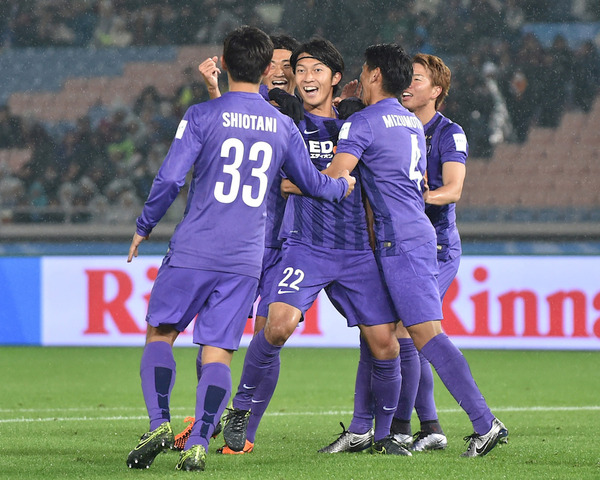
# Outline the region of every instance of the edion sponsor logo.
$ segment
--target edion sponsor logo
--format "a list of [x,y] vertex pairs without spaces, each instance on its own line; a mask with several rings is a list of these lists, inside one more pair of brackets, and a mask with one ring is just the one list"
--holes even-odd
[[[543,293],[533,285],[529,288],[499,289],[486,266],[477,266],[470,272],[473,282],[467,292],[462,291],[464,282],[459,276],[454,280],[445,297],[443,307],[443,327],[447,334],[453,336],[498,337],[600,338],[600,291],[591,294],[580,288],[561,289]],[[455,305],[460,296],[467,297],[471,309],[459,308]]]

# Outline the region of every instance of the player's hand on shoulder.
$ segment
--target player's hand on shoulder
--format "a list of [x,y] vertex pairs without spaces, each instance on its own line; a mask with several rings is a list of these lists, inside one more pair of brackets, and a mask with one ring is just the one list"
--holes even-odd
[[346,193],[345,198],[347,198],[354,189],[354,187],[356,183],[356,178],[350,175],[350,172],[347,170],[343,170],[340,175],[340,178],[345,178],[348,183],[348,189]]
[[304,108],[301,100],[294,95],[291,95],[279,88],[273,88],[268,91],[269,99],[277,103],[280,107],[280,112],[292,118],[296,124],[297,123],[304,119]]

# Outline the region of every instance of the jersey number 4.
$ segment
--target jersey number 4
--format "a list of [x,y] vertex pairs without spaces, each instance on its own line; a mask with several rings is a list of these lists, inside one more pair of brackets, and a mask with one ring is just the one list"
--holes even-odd
[[[260,141],[253,144],[250,148],[246,158],[245,147],[241,140],[234,138],[229,138],[222,144],[221,151],[221,157],[225,159],[230,158],[233,149],[233,163],[223,165],[223,172],[231,177],[228,183],[228,190],[226,194],[226,182],[220,181],[215,183],[214,193],[215,199],[221,203],[228,204],[234,202],[238,196],[240,191],[242,200],[245,204],[251,207],[258,207],[262,204],[267,191],[268,181],[268,177],[266,173],[271,163],[272,157],[272,148],[270,144]],[[258,179],[258,192],[253,192],[254,188],[249,185],[241,185],[241,175],[239,169],[245,159],[252,161],[257,162],[261,156],[262,152],[262,162],[258,167],[252,168],[251,176]]]
[[418,165],[421,158],[421,150],[419,149],[418,138],[416,134],[411,134],[411,161],[409,174],[409,178],[416,181],[418,187],[420,191],[422,187],[423,175],[419,169],[418,170]]

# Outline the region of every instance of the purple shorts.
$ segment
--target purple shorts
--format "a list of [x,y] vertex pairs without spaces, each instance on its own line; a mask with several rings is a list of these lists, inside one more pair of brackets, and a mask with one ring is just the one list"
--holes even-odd
[[457,275],[460,263],[460,255],[454,258],[450,258],[445,261],[438,261],[438,267],[439,271],[438,278],[438,282],[440,294],[440,297],[442,301],[449,287],[456,276]]
[[373,252],[369,250],[364,251],[333,249],[308,245],[287,239],[282,248],[282,258],[278,271],[278,281],[270,296],[271,302],[282,302],[296,307],[304,314],[314,302],[320,292],[323,288],[335,307],[347,320],[348,326],[365,325],[378,325],[397,321],[390,299],[384,284]]
[[237,274],[171,266],[167,254],[160,268],[151,293],[146,320],[149,324],[155,327],[166,324],[173,326],[177,331],[182,332],[198,314],[194,327],[193,338],[195,344],[208,345],[229,350],[237,350],[247,321],[247,315],[255,298],[258,280],[256,278]]
[[258,287],[258,294],[260,297],[256,312],[256,316],[261,316],[266,318],[268,314],[268,306],[270,302],[269,297],[272,291],[280,273],[278,267],[280,265],[281,257],[281,248],[265,248],[263,257],[262,272]]
[[394,306],[399,317],[405,327],[434,320],[439,320],[443,318],[438,284],[437,280],[438,268],[436,254],[436,243],[432,241],[406,252],[402,252],[398,255],[377,257]]

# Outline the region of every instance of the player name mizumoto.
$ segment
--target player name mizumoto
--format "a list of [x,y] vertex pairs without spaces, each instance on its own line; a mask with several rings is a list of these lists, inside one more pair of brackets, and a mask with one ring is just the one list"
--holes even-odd
[[390,114],[382,116],[382,118],[385,124],[386,128],[394,127],[399,126],[417,128],[423,130],[422,124],[418,118],[411,116]]
[[251,115],[243,113],[229,112],[223,112],[222,115],[224,127],[248,129],[252,130],[276,133],[277,131],[277,119],[274,117],[264,117],[260,115]]

